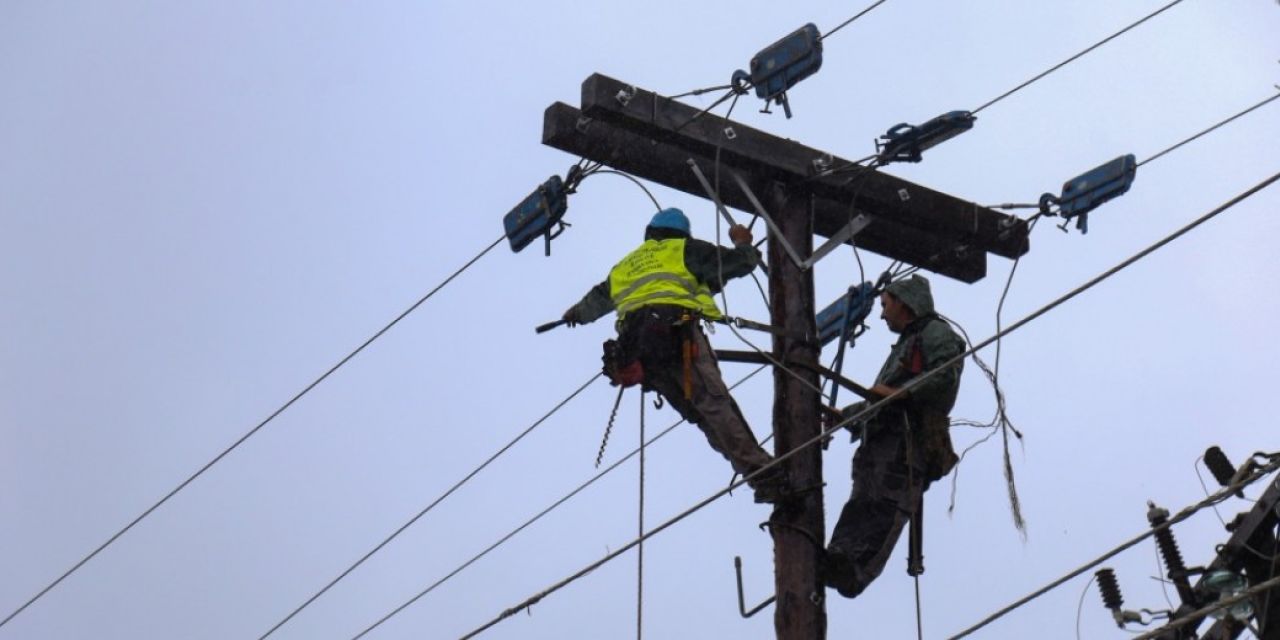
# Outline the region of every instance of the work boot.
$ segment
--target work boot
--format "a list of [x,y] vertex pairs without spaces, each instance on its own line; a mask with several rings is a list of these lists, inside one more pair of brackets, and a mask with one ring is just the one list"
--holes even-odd
[[851,558],[840,548],[833,545],[824,552],[820,568],[820,576],[823,584],[834,589],[842,596],[848,598],[855,598],[866,588],[857,577],[857,572]]

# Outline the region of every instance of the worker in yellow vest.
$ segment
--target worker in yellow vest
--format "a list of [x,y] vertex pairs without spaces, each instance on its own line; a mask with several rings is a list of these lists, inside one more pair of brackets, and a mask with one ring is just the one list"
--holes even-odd
[[[735,246],[731,249],[691,238],[689,220],[679,209],[669,208],[656,213],[645,230],[645,242],[614,266],[608,277],[562,315],[568,326],[591,322],[616,310],[618,339],[605,342],[605,371],[615,385],[642,384],[644,389],[657,391],[687,420],[700,428],[713,448],[727,458],[736,472],[748,476],[774,460],[759,444],[727,388],[700,322],[720,320],[723,316],[711,296],[723,288],[725,280],[748,275],[761,261],[760,253],[752,244],[752,234],[745,226],[735,225],[728,232]],[[750,481],[757,503],[778,502],[787,492],[787,483],[781,467],[773,467]]]

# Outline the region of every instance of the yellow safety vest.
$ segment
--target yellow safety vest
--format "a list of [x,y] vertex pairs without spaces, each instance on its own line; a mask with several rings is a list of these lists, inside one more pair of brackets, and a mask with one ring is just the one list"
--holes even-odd
[[698,282],[684,263],[685,239],[662,240],[649,240],[624,258],[612,269],[609,276],[610,294],[619,319],[635,309],[652,304],[664,304],[680,306],[700,312],[703,317],[714,320],[723,316],[716,306],[707,285]]

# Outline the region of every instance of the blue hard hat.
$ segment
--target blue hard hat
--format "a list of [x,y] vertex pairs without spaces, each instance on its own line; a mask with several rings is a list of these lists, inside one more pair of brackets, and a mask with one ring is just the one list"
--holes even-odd
[[662,210],[655,214],[648,226],[652,228],[662,228],[678,230],[686,234],[690,234],[690,222],[684,213],[679,208],[668,208]]

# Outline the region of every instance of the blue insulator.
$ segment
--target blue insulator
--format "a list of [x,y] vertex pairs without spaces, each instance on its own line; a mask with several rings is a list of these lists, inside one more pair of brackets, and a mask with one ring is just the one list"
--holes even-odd
[[818,71],[822,63],[822,49],[821,36],[816,26],[809,23],[757,53],[750,61],[750,73],[740,70],[733,73],[733,85],[738,91],[745,92],[748,81],[754,88],[757,96],[766,101],[766,111],[771,100],[783,106],[787,118],[792,117],[786,92],[797,83]]
[[876,142],[878,154],[877,162],[882,165],[894,162],[921,162],[922,152],[954,137],[972,128],[976,118],[970,111],[952,111],[934,118],[918,126],[902,123],[891,128]]
[[519,252],[540,235],[546,238],[546,254],[550,256],[550,240],[556,237],[563,231],[565,224],[561,220],[567,210],[567,192],[564,181],[558,176],[553,175],[510,211],[503,220],[506,235],[514,252]]

